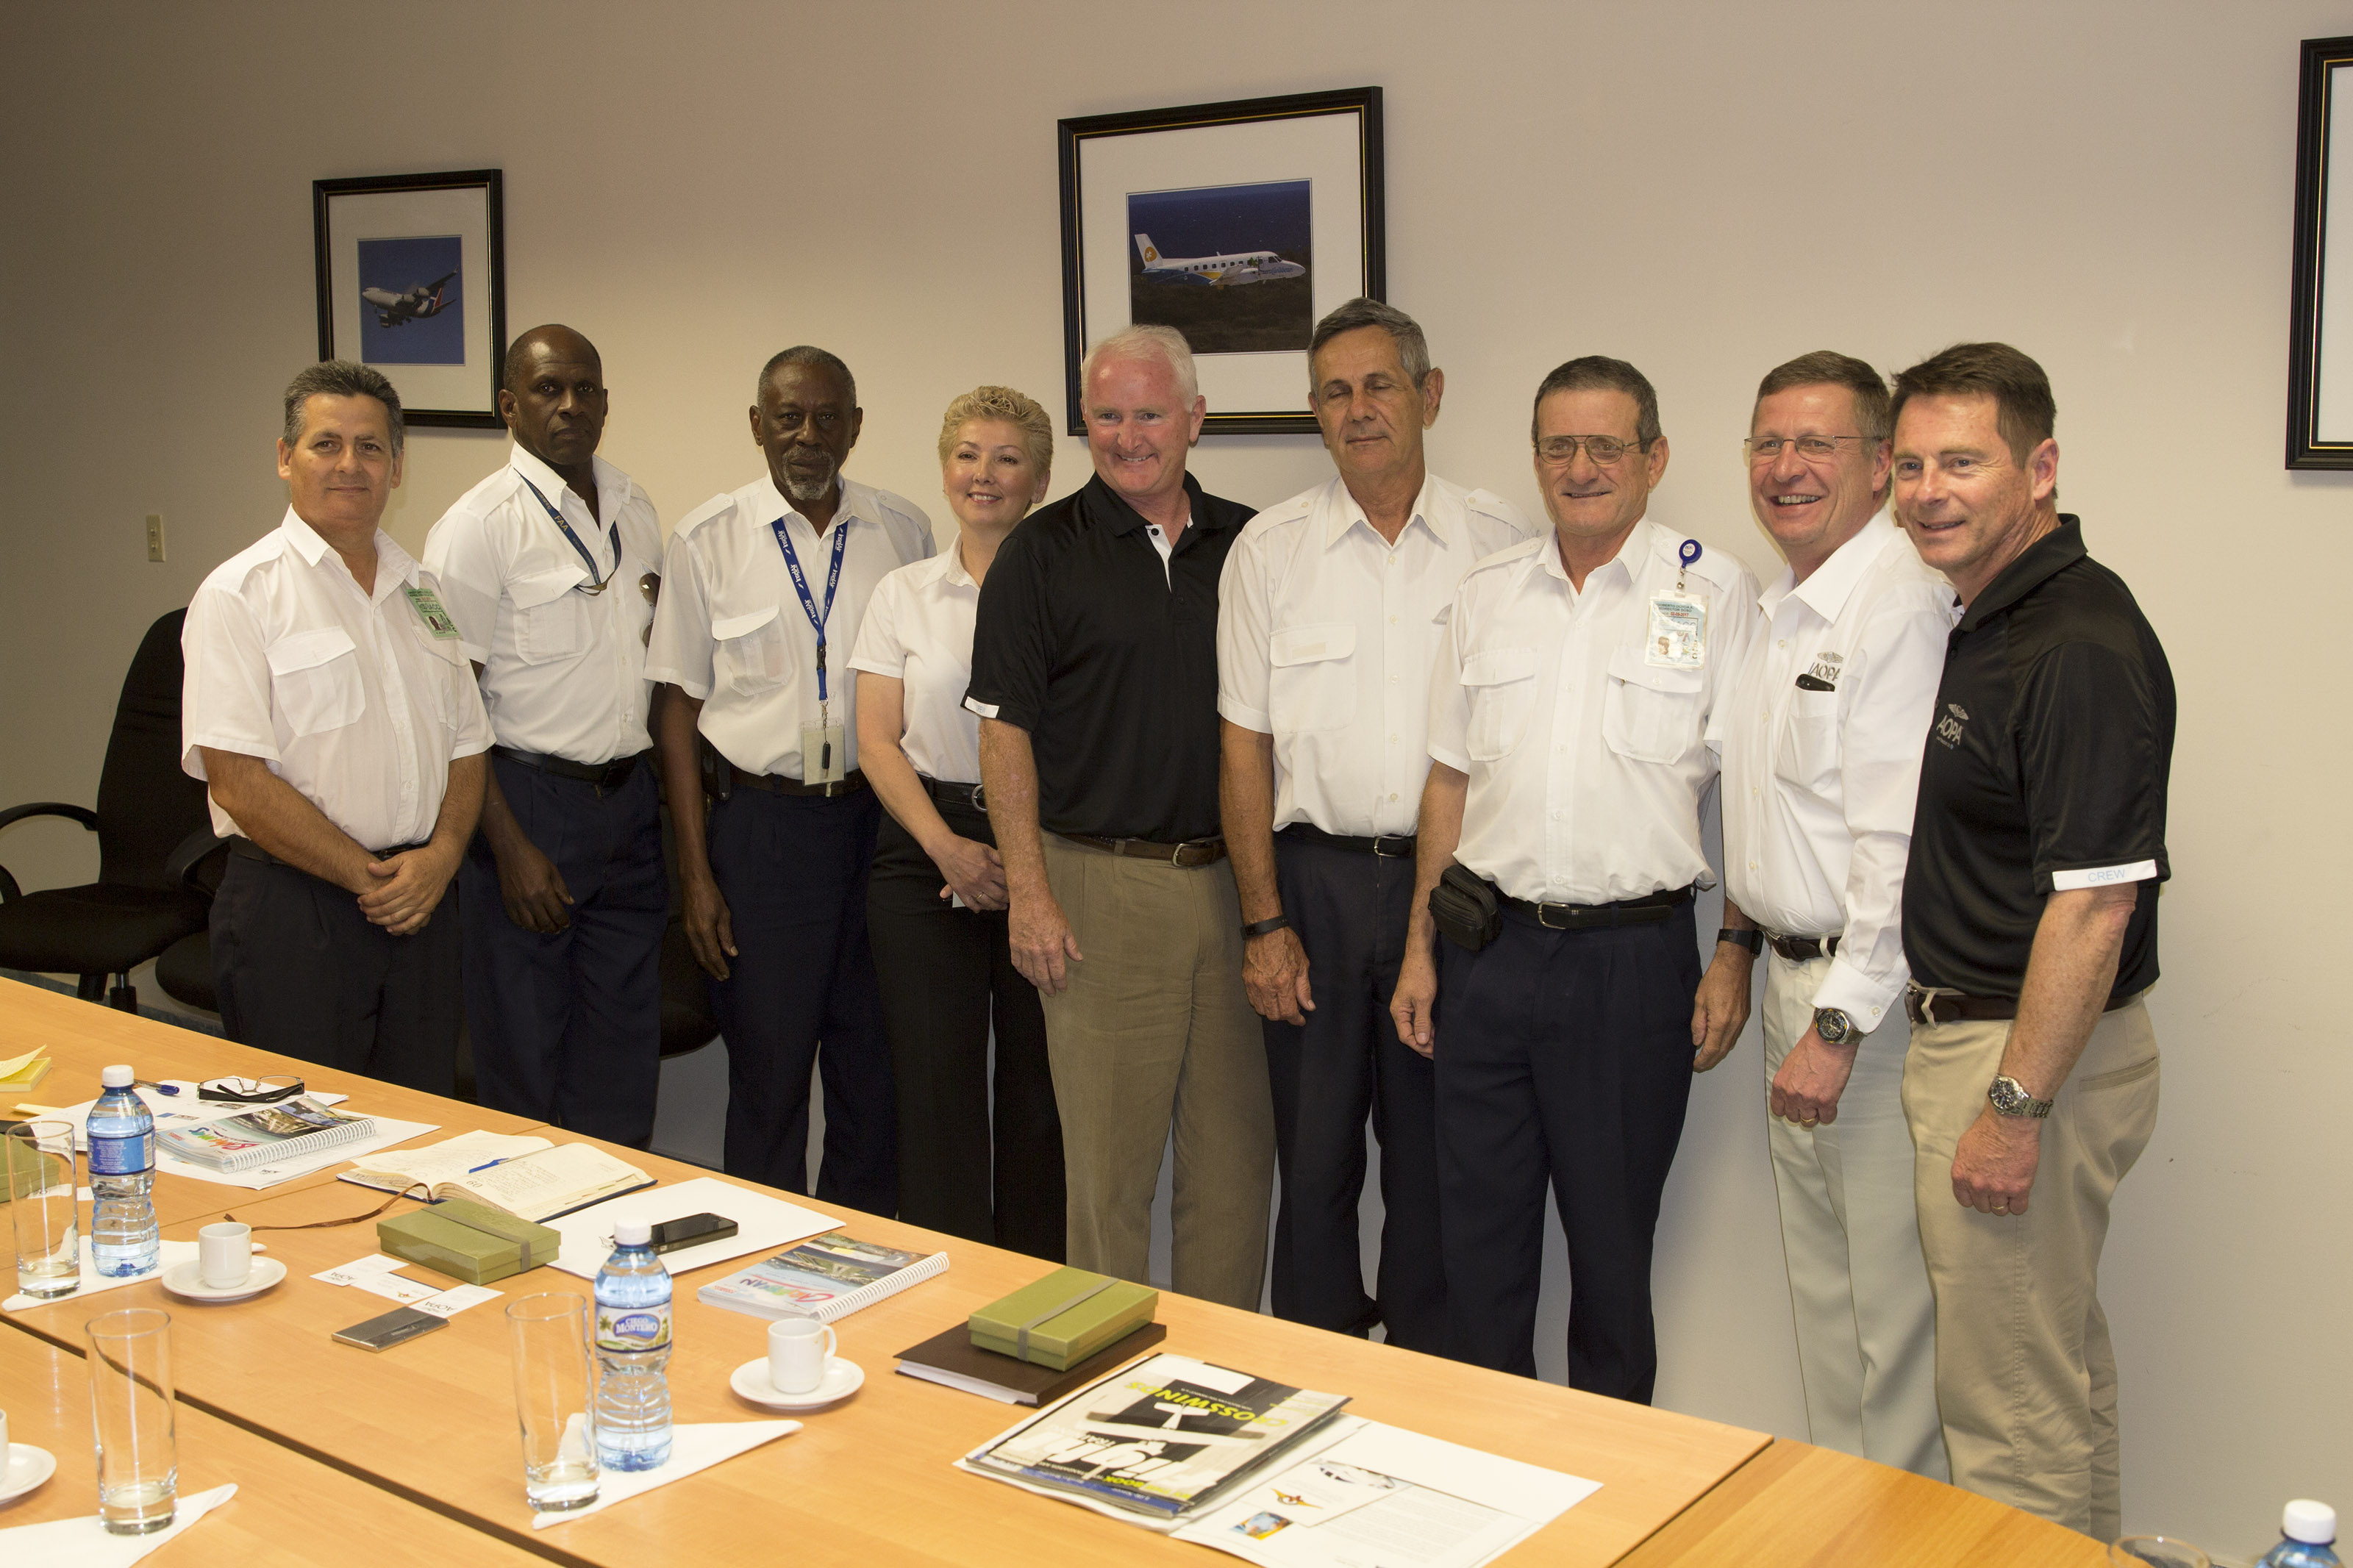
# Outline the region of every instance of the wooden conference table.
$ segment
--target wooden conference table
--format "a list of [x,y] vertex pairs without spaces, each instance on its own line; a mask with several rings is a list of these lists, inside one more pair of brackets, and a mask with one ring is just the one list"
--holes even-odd
[[[251,1301],[210,1307],[173,1299],[152,1280],[4,1316],[13,1328],[78,1356],[83,1323],[99,1310],[149,1304],[171,1310],[179,1398],[192,1412],[181,1448],[192,1488],[225,1475],[284,1501],[283,1465],[321,1461],[359,1482],[382,1511],[349,1514],[372,1534],[407,1531],[448,1561],[498,1560],[512,1547],[573,1563],[736,1563],[1026,1564],[1177,1560],[1192,1549],[1084,1510],[954,1471],[951,1461],[1028,1412],[891,1373],[895,1354],[1049,1269],[1039,1260],[817,1203],[861,1239],[952,1255],[947,1273],[841,1321],[839,1352],[866,1371],[865,1386],[844,1403],[806,1415],[802,1431],[597,1513],[533,1531],[522,1492],[503,1305],[538,1289],[589,1294],[589,1281],[547,1268],[495,1283],[502,1297],[456,1315],[447,1329],[377,1356],[332,1342],[329,1331],[390,1308],[382,1298],[308,1278],[375,1251],[374,1224],[261,1232],[288,1281]],[[2093,1564],[2105,1561],[2097,1543],[1968,1493],[1803,1444],[1447,1362],[1164,1292],[1165,1349],[1353,1396],[1351,1412],[1604,1483],[1512,1554],[1528,1563],[1918,1563]],[[56,1065],[34,1098],[58,1106],[90,1099],[104,1063],[129,1059],[145,1079],[296,1071],[315,1089],[349,1092],[353,1110],[440,1124],[426,1142],[480,1128],[574,1138],[471,1106],[250,1050],[14,983],[0,982],[0,1058],[45,1045]],[[669,1377],[680,1423],[768,1418],[726,1388],[730,1370],[764,1353],[765,1321],[701,1305],[693,1289],[749,1261],[744,1258],[680,1277]],[[167,1239],[193,1239],[198,1226],[229,1209],[259,1228],[364,1215],[382,1196],[322,1173],[261,1193],[160,1175],[156,1196]],[[93,1508],[85,1469],[36,1492],[47,1512],[0,1508],[0,1527]],[[152,1559],[164,1567],[204,1560],[210,1518]],[[710,1173],[653,1154],[613,1149],[666,1184]],[[16,1399],[14,1359],[0,1363],[0,1398]],[[473,1533],[451,1551],[449,1530]]]

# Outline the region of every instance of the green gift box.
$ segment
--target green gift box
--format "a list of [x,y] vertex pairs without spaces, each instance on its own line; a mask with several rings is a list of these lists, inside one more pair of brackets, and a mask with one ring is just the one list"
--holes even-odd
[[554,1230],[460,1198],[451,1198],[377,1223],[379,1248],[386,1254],[477,1285],[488,1284],[554,1261],[562,1238]]
[[972,1313],[968,1324],[975,1346],[1063,1372],[1152,1321],[1159,1295],[1153,1289],[1066,1267]]

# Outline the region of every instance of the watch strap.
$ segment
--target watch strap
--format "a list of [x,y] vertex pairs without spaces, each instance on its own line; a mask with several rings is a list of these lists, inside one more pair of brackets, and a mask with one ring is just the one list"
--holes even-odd
[[1989,1086],[1988,1098],[1997,1114],[2021,1119],[2042,1119],[2048,1117],[2053,1106],[2053,1100],[2035,1099],[2015,1078],[2000,1074]]
[[1725,927],[1718,929],[1717,939],[1719,943],[1726,942],[1746,948],[1753,956],[1761,954],[1765,944],[1764,932],[1759,929],[1736,930]]
[[1278,931],[1291,928],[1292,923],[1285,914],[1278,914],[1266,920],[1243,924],[1240,928],[1241,933],[1246,939],[1259,937]]

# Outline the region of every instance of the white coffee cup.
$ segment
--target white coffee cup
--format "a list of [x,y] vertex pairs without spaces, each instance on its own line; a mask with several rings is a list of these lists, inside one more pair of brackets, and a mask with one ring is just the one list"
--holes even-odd
[[9,1442],[7,1429],[7,1418],[5,1410],[0,1410],[0,1472],[5,1472],[10,1461]]
[[768,1330],[768,1363],[771,1384],[779,1393],[797,1394],[813,1392],[823,1380],[825,1360],[836,1352],[838,1340],[832,1328],[813,1317],[797,1316],[772,1321]]
[[231,1289],[245,1283],[251,1271],[251,1230],[249,1225],[235,1222],[219,1222],[203,1226],[199,1231],[199,1275],[204,1286],[214,1289]]

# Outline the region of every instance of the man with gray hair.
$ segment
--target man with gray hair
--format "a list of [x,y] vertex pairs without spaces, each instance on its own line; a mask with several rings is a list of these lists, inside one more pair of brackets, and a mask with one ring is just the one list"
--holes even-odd
[[[1223,571],[1219,638],[1222,818],[1245,923],[1244,988],[1263,1022],[1282,1177],[1271,1286],[1277,1316],[1359,1336],[1381,1322],[1388,1342],[1436,1354],[1444,1352],[1445,1282],[1440,1268],[1431,1062],[1402,1043],[1386,1009],[1404,952],[1414,878],[1415,820],[1429,764],[1427,713],[1431,655],[1462,575],[1477,561],[1531,535],[1519,512],[1491,491],[1469,491],[1427,472],[1422,433],[1437,421],[1445,384],[1416,321],[1388,304],[1359,297],[1324,316],[1311,335],[1309,399],[1338,476],[1253,518],[1231,550]],[[1357,1220],[1368,1113],[1379,1141],[1384,1216],[1377,1294],[1365,1292]]]
[[242,1044],[445,1095],[452,1092],[459,1017],[459,921],[438,908],[477,824],[491,731],[464,651],[432,577],[378,526],[401,472],[403,426],[398,394],[377,370],[333,360],[302,370],[287,388],[277,465],[290,499],[279,528],[214,571],[195,594],[184,626],[184,770],[207,783],[214,826],[233,848],[210,916],[214,973],[226,1033]]
[[1250,509],[1206,494],[1186,468],[1206,413],[1185,339],[1166,327],[1138,326],[1097,343],[1082,369],[1082,413],[1096,474],[1083,489],[1029,515],[1002,546],[980,592],[967,705],[980,716],[980,772],[1008,883],[1012,961],[1040,991],[1068,1170],[1068,1257],[1073,1266],[1134,1281],[1146,1278],[1152,1206],[1163,1151],[1175,1132],[1173,1288],[1181,1292],[1253,1310],[1261,1294],[1273,1134],[1263,1040],[1241,984],[1242,920],[1218,817],[1217,640],[1219,575]]

